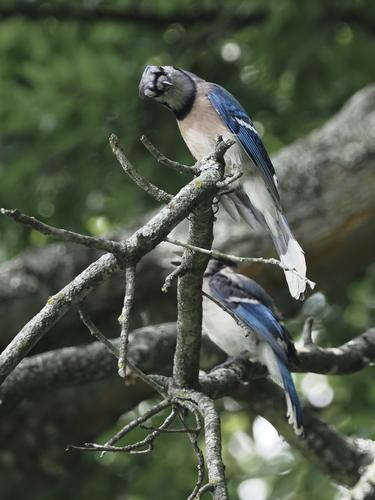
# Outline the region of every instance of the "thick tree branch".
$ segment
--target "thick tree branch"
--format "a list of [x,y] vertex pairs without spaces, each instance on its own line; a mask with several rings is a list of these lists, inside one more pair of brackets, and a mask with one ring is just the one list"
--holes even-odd
[[300,367],[294,366],[295,371],[322,373],[323,374],[347,374],[356,372],[368,366],[375,358],[375,328],[372,328],[361,335],[353,339],[339,347],[324,348],[314,345],[306,346],[298,349],[298,353],[301,364]]
[[[358,481],[362,468],[373,460],[371,454],[360,449],[354,441],[338,434],[307,411],[305,415],[307,440],[301,441],[295,436],[285,421],[283,408],[284,400],[279,389],[266,380],[254,381],[250,375],[249,391],[239,387],[243,376],[243,368],[241,364],[230,368],[222,368],[205,377],[200,380],[207,407],[199,407],[202,414],[211,422],[206,436],[212,434],[214,447],[212,451],[211,476],[209,485],[215,487],[215,494],[225,487],[218,434],[219,422],[212,403],[209,398],[228,394],[242,396],[251,403],[251,407],[271,421],[287,439],[307,457],[315,461],[336,480],[344,484],[352,485]],[[219,167],[212,157],[211,160],[216,165],[206,165],[199,177],[187,185],[168,206],[163,208],[158,214],[141,229],[128,238],[121,246],[121,262],[111,255],[104,256],[91,266],[60,292],[50,299],[45,307],[25,328],[0,357],[0,373],[4,379],[41,336],[74,304],[80,301],[98,285],[122,266],[134,266],[137,261],[163,240],[173,227],[194,208],[198,209],[204,200],[210,199],[217,191],[217,182],[211,181],[217,174]],[[345,358],[350,359],[354,370],[367,365],[374,355],[373,348],[373,330],[365,338],[355,339],[353,344],[330,350],[325,353],[320,349],[313,346],[306,346],[301,354],[314,365],[313,357],[319,370],[320,359],[326,358],[320,369],[332,372],[332,363],[336,374],[346,369],[341,362]],[[189,248],[185,253],[184,263],[185,276],[179,277],[180,282],[190,273],[191,282],[187,281],[185,291],[190,293],[201,279],[200,269],[195,273],[194,262],[195,255]],[[196,377],[197,367],[181,355],[178,362],[182,368],[175,380],[181,375],[181,386],[191,384],[187,378],[191,372]],[[180,335],[180,339],[189,352],[189,340],[196,352],[199,339],[198,326],[200,322],[199,309],[194,317],[196,335]],[[1,391],[7,388],[18,371],[17,369],[6,381]],[[182,330],[188,333],[189,323],[183,322]],[[192,246],[205,246],[205,243],[191,241]],[[217,498],[225,498],[226,493],[223,489]],[[204,219],[199,216],[195,222],[198,224]],[[5,393],[3,408],[8,404]],[[177,208],[173,205],[178,197],[179,203]],[[196,190],[201,190],[201,194],[196,196]],[[353,348],[358,356],[353,357]],[[187,293],[188,302],[193,303]],[[199,255],[203,260],[208,256]],[[170,362],[162,367],[170,367]],[[313,175],[314,183],[318,176]],[[328,172],[326,167],[323,176]],[[97,363],[93,363],[96,371]],[[204,234],[198,231],[194,234]],[[30,377],[30,370],[26,375]]]
[[[179,387],[191,388],[197,386],[199,369],[199,356],[201,344],[202,318],[202,300],[201,295],[203,275],[209,259],[204,254],[186,249],[184,252],[181,265],[182,273],[178,278],[177,293],[177,306],[178,310],[177,327],[178,331],[176,348],[173,366],[173,375],[174,383]],[[210,249],[213,239],[213,224],[214,220],[212,206],[213,194],[199,204],[189,216],[189,227],[188,244]],[[224,178],[224,154],[235,141],[222,142],[222,138],[218,138],[215,155],[201,162],[201,167],[211,178],[215,185]]]
[[247,402],[252,409],[272,423],[278,431],[290,444],[294,448],[300,451],[303,457],[312,462],[334,480],[343,485],[352,486],[357,482],[361,474],[362,468],[373,460],[372,453],[362,449],[357,445],[356,440],[339,433],[321,420],[314,410],[310,408],[304,408],[304,426],[305,434],[304,438],[297,437],[284,418],[282,409],[284,405],[284,396],[279,388],[264,379],[251,382],[242,392],[242,401]]
[[[114,353],[103,343],[94,342],[86,346],[70,347],[44,353],[24,359],[15,370],[0,387],[0,415],[9,411],[21,400],[40,393],[45,394],[54,389],[103,380],[116,374],[117,361],[115,355],[119,348],[119,339],[114,339],[112,343],[116,351]],[[147,373],[152,371],[162,373],[170,373],[176,338],[176,326],[174,322],[153,327],[145,327],[134,331],[131,337],[129,353],[129,360]],[[85,323],[95,336],[95,328],[90,319],[86,317]]]
[[[336,116],[320,129],[282,150],[273,160],[279,177],[283,204],[292,228],[306,253],[309,274],[319,285],[320,290],[325,291],[337,284],[337,280],[349,280],[365,269],[373,259],[372,247],[368,243],[368,234],[375,231],[375,86],[369,86],[356,94]],[[0,314],[2,318],[2,345],[14,335],[27,320],[41,308],[47,297],[63,287],[99,254],[92,249],[56,244],[26,252],[21,256],[0,266]],[[228,253],[250,256],[272,256],[272,239],[262,233],[252,232],[243,224],[237,225],[227,219],[220,209],[215,226],[215,243],[217,248]],[[169,245],[155,251],[140,263],[138,276],[139,290],[138,298],[142,306],[156,302],[158,310],[168,309],[170,300],[160,294],[160,284],[164,278],[168,263],[175,257],[173,249]],[[240,270],[259,280],[271,295],[277,295],[280,306],[284,312],[289,313],[297,306],[286,295],[283,276],[270,273],[268,267],[244,262]],[[123,285],[120,279],[113,279],[96,297],[94,310],[96,314],[104,318],[111,313],[111,304],[121,301]],[[173,238],[185,241],[186,227],[182,225],[173,234]],[[129,238],[130,230],[118,234],[119,239]],[[78,319],[71,315],[69,326],[77,325]]]
[[[249,405],[251,409],[269,420],[287,440],[307,458],[312,460],[341,484],[353,485],[359,480],[362,466],[369,464],[372,460],[371,454],[357,445],[355,440],[342,436],[321,421],[312,410],[305,408],[306,438],[302,439],[296,436],[284,417],[284,397],[279,388],[267,380],[258,378],[261,372],[252,364],[249,369],[246,363],[239,361],[216,369],[209,374],[201,377],[200,382],[201,390],[210,397],[217,398],[227,395],[240,398]],[[7,379],[0,389],[0,398],[3,402],[0,408],[0,415],[8,412],[22,399],[53,392],[58,388],[73,385],[79,387],[96,380],[103,380],[116,374],[116,363],[113,356],[103,344],[94,343],[87,346],[67,348],[27,358],[19,366]],[[129,345],[129,359],[147,373],[171,373],[171,368],[176,336],[176,325],[170,324],[144,328],[134,332]],[[359,349],[364,354],[368,349],[369,341],[372,347],[375,343],[375,330],[365,333],[344,349],[338,347],[334,353],[330,352],[332,363],[345,359],[350,363],[351,357],[357,358]],[[320,372],[319,357],[302,349],[302,370],[306,365],[309,371]],[[203,352],[212,352],[213,347],[209,342]],[[243,379],[249,380],[249,387],[240,386]],[[115,340],[113,344],[118,345],[119,340]],[[357,363],[357,370],[362,367]],[[323,363],[322,372],[326,368]],[[253,373],[257,377],[252,380]],[[364,336],[367,340],[362,342]]]
[[[104,255],[74,279],[59,292],[50,298],[42,310],[27,323],[0,356],[0,384],[6,377],[28,353],[31,349],[70,308],[80,302],[99,284],[119,269],[119,263],[113,255]],[[164,239],[176,225],[180,222],[203,200],[212,198],[216,192],[217,169],[222,170],[218,162],[231,144],[222,141],[218,141],[215,153],[207,159],[205,164],[208,168],[201,168],[201,174],[195,179],[181,189],[169,204],[164,207],[147,223],[122,243],[121,262],[127,265],[134,265]]]
[[[22,399],[44,391],[56,389],[69,385],[85,384],[91,381],[102,380],[116,373],[116,359],[106,346],[95,342],[86,346],[69,347],[25,358],[21,363],[0,387],[0,413],[10,410]],[[300,365],[292,367],[294,371],[327,374],[338,374],[354,373],[369,365],[375,358],[375,329],[370,329],[355,339],[339,347],[333,348],[318,348],[319,354],[313,349],[299,348]],[[171,373],[171,368],[177,332],[175,322],[136,329],[131,335],[129,349],[130,360],[148,373],[152,371],[159,373]],[[226,368],[216,369],[213,373],[218,380],[217,385],[228,392],[236,380],[244,378],[246,369],[240,364],[236,363]],[[203,336],[203,367],[211,366],[222,359],[219,352],[207,338]],[[112,343],[118,353],[119,339],[114,339]],[[214,396],[219,397],[221,393]],[[229,374],[234,373],[233,377]]]

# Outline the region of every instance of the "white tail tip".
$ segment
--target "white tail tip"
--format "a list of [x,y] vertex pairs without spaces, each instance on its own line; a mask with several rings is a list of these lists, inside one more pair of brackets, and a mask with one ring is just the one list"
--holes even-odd
[[301,247],[295,239],[291,237],[288,242],[287,253],[280,255],[280,259],[283,265],[289,269],[293,269],[298,272],[288,271],[284,271],[290,292],[293,298],[298,299],[303,299],[307,284],[306,275],[306,265],[304,253]]

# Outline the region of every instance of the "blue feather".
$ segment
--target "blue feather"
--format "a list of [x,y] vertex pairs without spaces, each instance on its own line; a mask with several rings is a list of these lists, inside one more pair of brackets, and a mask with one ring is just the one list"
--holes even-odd
[[277,356],[286,362],[287,360],[287,355],[285,350],[284,329],[272,313],[272,311],[262,304],[258,303],[239,302],[235,310],[235,314],[252,330],[256,332],[260,337],[270,345]]
[[278,364],[282,378],[283,383],[285,392],[287,392],[290,398],[292,404],[293,410],[293,414],[295,417],[295,421],[296,429],[297,433],[303,430],[303,415],[300,403],[293,380],[288,368],[284,363],[284,362],[278,359]]
[[289,422],[293,424],[297,435],[303,431],[303,417],[301,407],[291,374],[288,367],[289,360],[293,358],[297,361],[296,352],[292,340],[281,322],[272,300],[259,284],[246,277],[226,268],[214,273],[210,279],[209,285],[212,295],[226,308],[231,310],[237,318],[247,325],[250,330],[257,336],[260,341],[269,345],[273,351],[286,397],[288,409]]
[[242,106],[228,91],[216,84],[213,84],[206,95],[216,111],[230,130],[238,139],[244,149],[259,170],[265,182],[268,189],[272,194],[277,205],[280,203],[280,198],[275,181],[276,176],[274,168],[261,139],[255,129],[252,121]]

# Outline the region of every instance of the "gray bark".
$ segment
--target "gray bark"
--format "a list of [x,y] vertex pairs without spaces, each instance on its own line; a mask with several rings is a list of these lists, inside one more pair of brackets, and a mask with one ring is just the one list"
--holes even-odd
[[[2,424],[0,428],[0,479],[2,487],[2,498],[14,498],[21,491],[23,498],[32,498],[31,492],[38,492],[40,487],[57,480],[82,457],[77,453],[64,451],[67,443],[80,444],[94,439],[97,434],[112,425],[121,414],[152,394],[149,388],[136,379],[129,385],[124,386],[117,374],[117,361],[103,344],[95,342],[86,346],[71,347],[30,357],[21,363],[0,388],[0,416]],[[264,371],[257,365],[248,366],[237,363],[223,366],[200,378],[202,389],[213,398],[230,395],[239,399],[252,411],[261,415],[270,421],[293,447],[340,483],[350,486],[359,480],[361,469],[373,460],[373,450],[359,446],[356,440],[341,435],[319,419],[312,409],[305,407],[306,438],[297,437],[285,419],[284,397],[280,389],[267,380],[258,378]],[[176,337],[176,323],[141,328],[130,335],[129,353],[131,360],[147,373],[171,374]],[[364,364],[357,361],[366,357],[367,364],[375,358],[375,330],[371,329],[348,344],[336,349],[321,349],[319,358],[313,348],[302,348],[300,371],[330,372],[334,366],[339,373],[345,359],[352,371],[362,369]],[[222,353],[203,336],[202,367],[208,369],[222,360]],[[27,474],[30,493],[25,493],[21,476]],[[248,377],[249,385],[243,387],[239,380]],[[332,362],[327,366],[328,356]]]
[[[352,97],[340,112],[322,127],[284,149],[273,158],[278,173],[282,202],[293,230],[306,253],[309,275],[316,282],[319,289],[327,290],[358,275],[373,259],[373,251],[367,235],[375,233],[375,86],[368,86]],[[32,315],[38,312],[49,296],[59,290],[100,254],[94,250],[67,244],[54,244],[41,249],[29,250],[15,259],[0,266],[0,313],[2,328],[0,343],[4,346]],[[138,268],[137,299],[135,313],[147,313],[151,323],[175,318],[168,298],[159,293],[162,280],[176,251],[171,245],[163,244],[145,259]],[[252,232],[242,224],[233,224],[220,209],[215,227],[215,247],[238,255],[251,256],[266,256],[275,255],[269,235]],[[121,303],[123,284],[117,276],[100,287],[89,300],[89,309],[95,319],[99,318],[107,323],[116,305]],[[289,312],[297,305],[288,296],[282,271],[275,273],[266,266],[244,265],[241,269],[259,280],[271,293],[275,293],[284,311]],[[78,325],[78,317],[70,314],[55,330],[61,331]],[[182,238],[186,231],[186,225],[181,224],[174,235]],[[118,233],[118,239],[130,235],[129,229]]]
[[[342,111],[319,130],[283,150],[275,159],[280,181],[283,203],[296,236],[306,251],[310,277],[322,288],[327,290],[341,279],[348,279],[365,268],[372,258],[372,249],[367,237],[374,228],[375,194],[374,172],[375,154],[375,86],[365,89],[352,98]],[[0,454],[2,490],[5,494],[19,484],[22,471],[31,469],[35,488],[47,477],[57,478],[68,462],[76,459],[62,453],[62,442],[90,439],[110,424],[116,416],[150,395],[150,390],[138,383],[129,390],[118,379],[100,380],[100,364],[96,375],[91,375],[82,392],[67,386],[67,379],[56,393],[25,399],[1,428],[2,450]],[[50,295],[59,290],[101,253],[90,249],[59,244],[31,251],[0,267],[0,311],[3,329],[1,342],[5,345],[26,322],[38,312]],[[147,313],[149,323],[173,317],[170,298],[159,293],[163,277],[175,249],[163,243],[138,265],[136,314]],[[229,223],[224,214],[220,213],[215,228],[215,246],[238,255],[267,256],[272,254],[270,238],[262,233],[250,233],[247,228]],[[101,285],[87,301],[88,308],[101,324],[115,324],[113,317],[120,308],[124,284],[116,277]],[[339,468],[334,473],[335,460],[330,468],[333,477],[347,484],[352,484],[359,479],[359,467],[370,462],[369,454],[362,454],[354,447],[352,451],[359,454],[356,461],[351,453],[352,442],[345,443],[343,437],[335,446],[343,446],[349,454],[351,469]],[[76,314],[70,314],[54,327],[54,335],[40,349],[49,345],[58,346],[83,338]],[[278,291],[278,303],[286,288],[282,272],[278,281],[267,268],[246,265],[241,268],[260,280],[272,292]],[[283,428],[279,415],[254,400],[247,394],[253,408]],[[323,456],[316,438],[316,451],[309,445],[309,458],[316,461]],[[181,239],[186,229],[182,223],[173,235]],[[41,442],[45,444],[38,463],[34,458]],[[149,357],[151,344],[147,344],[143,353]],[[4,398],[3,412],[12,402]],[[315,436],[330,430],[323,426]],[[30,381],[26,375],[24,382],[27,388]],[[33,367],[38,372],[39,359]],[[159,358],[151,370],[156,371]]]

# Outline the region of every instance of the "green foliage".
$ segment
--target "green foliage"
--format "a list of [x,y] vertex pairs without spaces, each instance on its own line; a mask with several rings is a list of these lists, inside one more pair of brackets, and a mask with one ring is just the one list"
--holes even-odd
[[[0,206],[19,208],[54,224],[92,233],[97,233],[132,220],[134,216],[153,206],[151,201],[124,177],[111,153],[107,141],[110,132],[117,132],[128,155],[140,171],[173,193],[183,181],[154,162],[138,142],[144,132],[167,154],[182,161],[192,161],[176,129],[173,116],[158,106],[143,102],[138,97],[137,85],[144,66],[149,63],[172,64],[187,68],[226,87],[242,101],[265,135],[268,148],[273,151],[323,122],[356,90],[375,79],[372,51],[367,49],[372,40],[371,28],[375,18],[375,9],[370,1],[323,2],[297,2],[293,0],[239,3],[235,0],[223,2],[172,1],[142,2],[135,4],[129,1],[105,2],[28,2],[2,1],[2,8],[45,12],[48,7],[58,14],[35,19],[14,15],[1,21],[0,40],[1,79],[0,84]],[[28,244],[39,244],[43,241],[8,221],[0,220],[0,259],[10,256]],[[112,9],[156,16],[156,22],[119,22],[101,20],[100,12]],[[74,12],[98,12],[97,19],[87,22],[74,20]],[[212,22],[199,22],[199,12],[212,12]],[[257,11],[264,17],[254,20]],[[62,17],[62,13],[70,13],[71,17]],[[161,21],[168,15],[169,23]]]
[[[2,0],[0,10],[12,11],[12,15],[0,19],[0,206],[15,207],[55,225],[96,235],[126,222],[155,205],[123,175],[109,148],[108,137],[111,132],[117,133],[129,157],[139,171],[170,192],[174,192],[184,180],[156,164],[138,141],[143,132],[167,155],[184,162],[192,161],[177,131],[173,116],[158,106],[138,99],[138,82],[145,64],[171,64],[188,69],[227,88],[243,103],[264,135],[268,149],[274,151],[324,122],[357,90],[375,80],[372,44],[375,21],[375,4],[369,0],[323,1],[267,0],[248,2],[207,0],[107,1],[98,0],[82,2],[56,0],[52,2]],[[195,483],[195,463],[186,436],[165,435],[158,440],[154,452],[147,456],[108,455],[101,460],[95,455],[85,455],[81,467],[40,498],[44,500],[122,498],[130,500],[185,498]],[[331,500],[337,490],[326,477],[285,446],[274,458],[261,456],[257,447],[256,426],[261,424],[229,400],[223,401],[223,440],[231,498],[238,498],[238,485],[252,479],[264,479],[269,500],[293,498]],[[336,345],[348,340],[375,322],[375,268],[371,268],[364,279],[335,295],[317,313],[318,342],[322,345]],[[358,375],[321,378],[321,386],[334,399],[321,409],[324,417],[344,432],[374,438],[375,428],[370,408],[374,407],[375,393],[369,367]],[[0,261],[28,246],[45,244],[46,238],[0,218]],[[103,20],[99,13],[110,8],[158,17],[154,22],[143,19],[136,21]],[[42,12],[57,9],[56,16],[17,16],[19,11]],[[98,12],[89,22],[73,18],[76,11]],[[303,318],[303,314],[289,325],[296,335],[299,331]],[[299,390],[309,395],[306,378],[299,376]],[[209,20],[199,21],[199,15],[210,10]]]

